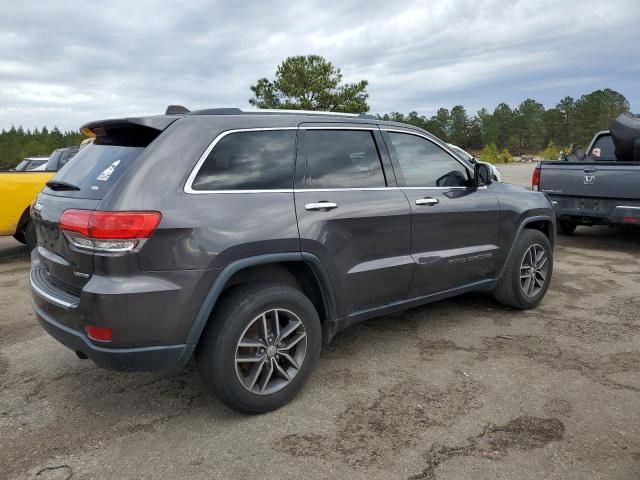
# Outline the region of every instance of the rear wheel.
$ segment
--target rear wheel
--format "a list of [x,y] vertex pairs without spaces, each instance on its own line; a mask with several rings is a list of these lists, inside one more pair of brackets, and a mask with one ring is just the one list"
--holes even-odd
[[511,257],[508,262],[503,275],[494,291],[494,297],[502,304],[519,309],[527,309],[535,307],[543,298],[551,280],[553,268],[553,253],[549,240],[543,232],[531,229],[525,229],[518,240]]
[[319,355],[321,343],[321,328],[318,315],[311,301],[301,291],[286,285],[261,283],[236,287],[225,296],[215,310],[196,353],[196,362],[201,378],[219,399],[232,409],[245,413],[262,413],[277,409],[293,399],[314,367]]
[[566,221],[558,221],[558,225],[557,223],[559,233],[565,235],[570,235],[576,230],[577,224],[572,222]]

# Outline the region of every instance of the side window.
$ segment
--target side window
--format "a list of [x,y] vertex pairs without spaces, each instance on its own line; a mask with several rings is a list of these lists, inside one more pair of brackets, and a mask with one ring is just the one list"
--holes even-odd
[[386,183],[378,151],[371,131],[361,130],[306,130],[307,188],[362,188],[385,187]]
[[433,143],[419,136],[401,133],[389,132],[388,136],[400,170],[405,182],[405,186],[412,187],[437,187],[466,186],[468,181],[468,175],[466,170],[461,164],[449,154]]
[[248,190],[291,189],[293,185],[293,173],[295,153],[296,130],[291,130],[274,131],[256,131],[231,133],[222,138],[215,146],[201,166],[192,184],[193,190]]

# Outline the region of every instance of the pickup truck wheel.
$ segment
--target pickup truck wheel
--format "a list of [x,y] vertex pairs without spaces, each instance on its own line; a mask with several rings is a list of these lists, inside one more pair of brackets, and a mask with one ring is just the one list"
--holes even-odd
[[571,222],[565,221],[558,221],[557,224],[559,233],[565,235],[570,235],[576,230],[577,224]]
[[543,298],[551,281],[553,266],[553,253],[549,240],[543,232],[532,229],[524,229],[514,248],[513,254],[509,260],[503,275],[494,291],[494,297],[502,304],[518,309],[527,309],[535,307]]
[[220,302],[213,314],[196,352],[196,364],[200,375],[205,383],[222,402],[232,409],[245,413],[256,414],[275,410],[292,400],[299,391],[315,365],[319,356],[321,344],[321,329],[319,317],[311,301],[300,291],[287,285],[268,283],[255,283],[233,288]]

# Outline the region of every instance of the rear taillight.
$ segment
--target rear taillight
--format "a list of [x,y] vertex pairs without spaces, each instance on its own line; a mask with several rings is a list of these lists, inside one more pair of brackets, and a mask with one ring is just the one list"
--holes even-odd
[[534,170],[532,176],[532,190],[537,191],[539,191],[540,181],[540,174],[541,170],[539,164]]
[[145,240],[149,238],[158,226],[162,215],[158,212],[115,212],[80,210],[71,209],[64,212],[59,221],[59,227],[71,243],[78,248],[104,252],[126,252],[139,250]]

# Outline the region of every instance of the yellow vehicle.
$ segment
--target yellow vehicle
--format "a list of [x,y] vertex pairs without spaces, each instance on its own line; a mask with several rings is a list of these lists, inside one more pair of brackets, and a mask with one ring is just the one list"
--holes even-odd
[[35,247],[36,240],[35,233],[30,217],[30,206],[36,196],[50,179],[55,175],[55,171],[8,171],[0,173],[0,236],[7,236],[11,235],[19,241],[26,244],[31,248]]

